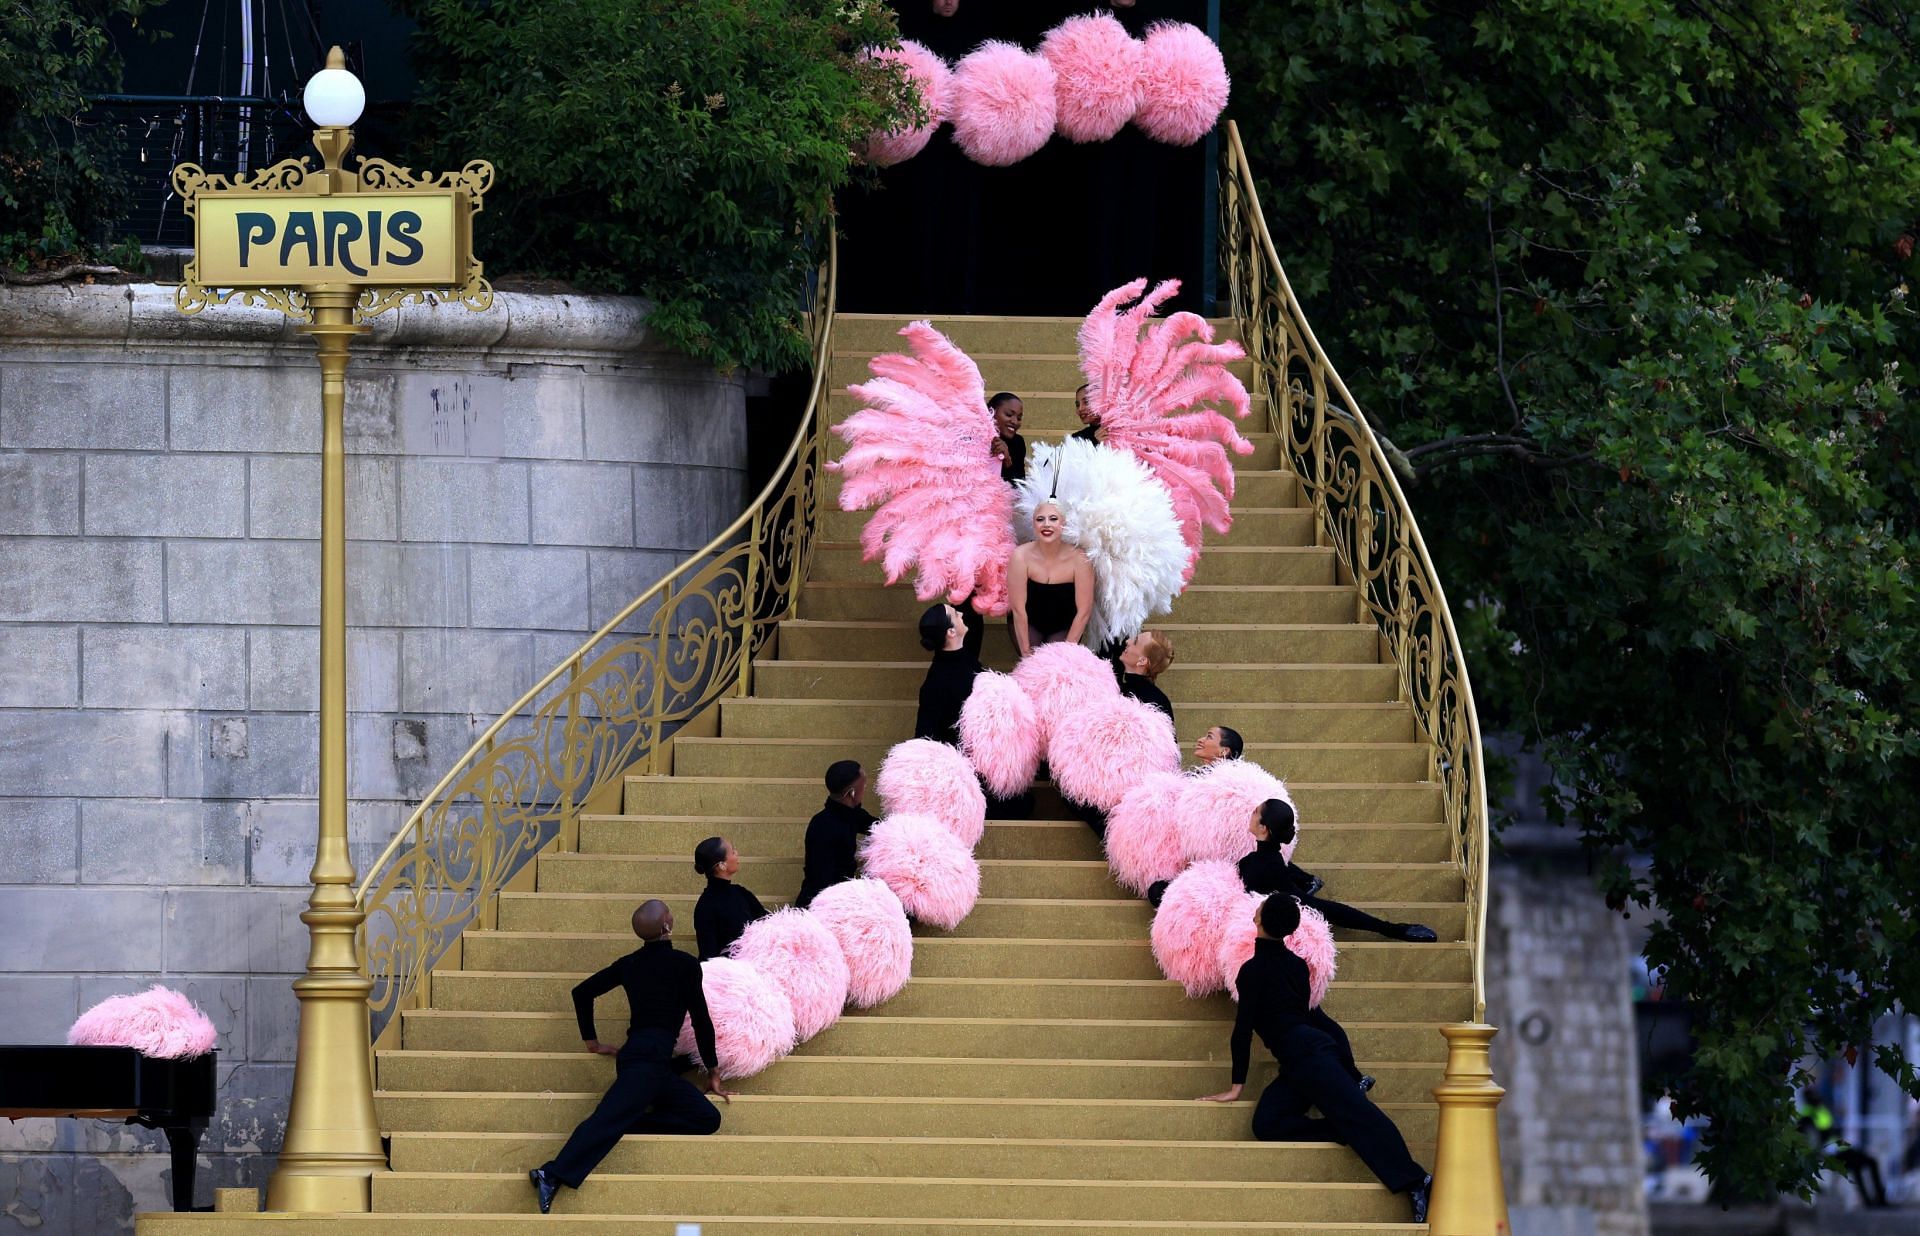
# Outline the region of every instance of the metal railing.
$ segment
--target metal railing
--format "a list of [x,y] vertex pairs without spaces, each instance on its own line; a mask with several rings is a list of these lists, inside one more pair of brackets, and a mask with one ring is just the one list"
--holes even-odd
[[1237,125],[1229,121],[1222,155],[1220,248],[1233,314],[1242,324],[1246,349],[1254,363],[1254,393],[1266,395],[1272,430],[1280,439],[1316,518],[1318,533],[1356,584],[1363,610],[1376,623],[1399,671],[1402,691],[1412,706],[1419,732],[1435,749],[1433,775],[1440,787],[1454,857],[1465,882],[1467,939],[1472,946],[1475,1020],[1485,1019],[1485,937],[1489,832],[1480,732],[1470,683],[1454,622],[1424,541],[1387,458],[1313,331],[1290,285],[1266,225]]
[[415,810],[364,876],[357,899],[366,916],[360,943],[376,1037],[387,1020],[425,997],[427,976],[470,923],[496,924],[498,895],[536,853],[556,838],[562,851],[576,848],[580,814],[613,809],[627,774],[639,767],[662,772],[671,734],[729,694],[746,694],[753,659],[781,620],[791,615],[810,562],[823,475],[826,389],[837,280],[837,241],[829,234],[827,258],[816,276],[806,317],[814,361],[811,391],[795,437],[766,487],[722,533],[639,596],[536,684],[484,732]]

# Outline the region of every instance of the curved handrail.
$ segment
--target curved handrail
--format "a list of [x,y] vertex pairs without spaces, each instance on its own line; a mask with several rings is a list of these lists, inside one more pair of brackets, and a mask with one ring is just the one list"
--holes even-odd
[[1316,525],[1360,589],[1361,600],[1390,646],[1423,736],[1433,744],[1453,854],[1466,885],[1468,941],[1472,944],[1475,1019],[1484,1022],[1488,823],[1480,731],[1469,678],[1450,610],[1416,521],[1378,441],[1309,325],[1280,261],[1266,224],[1237,124],[1228,122],[1223,150],[1221,205],[1221,249],[1235,317],[1241,320],[1258,382],[1266,395],[1272,429],[1286,444],[1297,475],[1317,514]]
[[805,411],[784,457],[765,487],[728,527],[628,604],[495,720],[430,791],[370,867],[359,888],[362,968],[374,984],[367,999],[377,1024],[407,1005],[440,957],[474,918],[493,925],[499,891],[532,856],[558,835],[563,850],[575,845],[579,815],[597,799],[617,791],[623,777],[641,760],[657,763],[672,732],[730,691],[745,694],[753,658],[778,622],[791,614],[809,565],[824,462],[824,406],[837,288],[837,237],[829,230],[827,256],[813,284],[807,316],[814,376]]

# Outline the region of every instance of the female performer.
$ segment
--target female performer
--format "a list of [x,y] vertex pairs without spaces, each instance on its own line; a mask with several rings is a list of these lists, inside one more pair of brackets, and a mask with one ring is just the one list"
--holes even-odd
[[1035,540],[1018,546],[1010,558],[1008,573],[1010,620],[1019,654],[1024,658],[1037,646],[1057,641],[1079,642],[1092,612],[1095,573],[1085,552],[1063,541],[1064,516],[1058,503],[1048,500],[1035,507],[1032,518]]
[[921,646],[934,654],[919,693],[914,737],[959,745],[959,717],[981,667],[978,650],[970,639],[970,630],[963,613],[951,605],[939,604],[926,609],[918,623]]
[[988,400],[988,408],[992,411],[995,434],[989,452],[1000,460],[1001,479],[1009,484],[1018,482],[1026,477],[1027,444],[1018,431],[1023,423],[1024,409],[1023,401],[1011,392],[998,392]]
[[1156,684],[1157,677],[1174,662],[1174,653],[1171,639],[1161,631],[1143,631],[1127,642],[1115,659],[1121,693],[1159,710],[1171,720],[1174,716],[1172,702]]
[[752,892],[732,882],[740,866],[740,857],[736,849],[722,836],[706,838],[695,848],[694,861],[695,870],[706,878],[706,885],[694,908],[694,921],[699,960],[703,960],[723,955],[750,923],[769,913]]

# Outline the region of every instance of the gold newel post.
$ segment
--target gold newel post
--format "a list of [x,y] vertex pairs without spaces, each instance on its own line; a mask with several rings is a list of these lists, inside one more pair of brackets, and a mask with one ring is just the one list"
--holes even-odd
[[1510,1230],[1502,1176],[1496,1116],[1498,1105],[1505,1092],[1492,1078],[1490,1045],[1497,1028],[1480,1022],[1444,1025],[1440,1030],[1448,1043],[1448,1057],[1443,1082],[1432,1090],[1439,1104],[1435,1169],[1428,1221],[1431,1236],[1505,1236]]
[[358,949],[364,916],[354,893],[355,873],[348,847],[346,572],[344,407],[350,342],[368,331],[363,319],[405,304],[450,300],[476,312],[491,307],[492,292],[471,252],[471,222],[494,175],[489,163],[472,161],[459,172],[418,174],[376,158],[345,166],[366,96],[336,46],[304,92],[321,164],[290,158],[249,176],[212,175],[189,163],[174,168],[173,183],[195,228],[194,256],[176,293],[176,308],[190,315],[233,300],[272,307],[296,319],[315,341],[321,373],[322,439],[318,826],[309,906],[301,915],[311,938],[306,973],[293,983],[300,1019],[294,1082],[285,1138],[266,1198],[270,1211],[365,1212],[371,1208],[371,1177],[387,1168],[374,1107],[367,978]]

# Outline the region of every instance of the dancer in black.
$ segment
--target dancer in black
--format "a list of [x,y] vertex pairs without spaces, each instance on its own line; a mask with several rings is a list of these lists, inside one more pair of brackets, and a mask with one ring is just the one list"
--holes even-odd
[[993,412],[996,436],[990,446],[990,451],[1000,462],[1002,480],[1008,483],[1016,483],[1026,477],[1027,447],[1025,440],[1018,432],[1024,417],[1024,402],[1011,392],[999,392],[988,399],[988,407]]
[[919,620],[919,636],[922,646],[934,654],[919,693],[914,736],[958,745],[960,713],[981,667],[977,645],[969,646],[970,627],[963,612],[945,604],[930,607]]
[[1369,932],[1402,942],[1434,942],[1438,937],[1431,927],[1416,923],[1396,923],[1378,918],[1348,904],[1312,895],[1308,890],[1321,888],[1323,882],[1289,863],[1280,850],[1296,836],[1295,810],[1282,799],[1270,799],[1260,805],[1253,813],[1249,825],[1256,842],[1255,851],[1240,860],[1239,869],[1243,883],[1249,891],[1263,893],[1287,892],[1299,897],[1302,903],[1321,913],[1332,926]]
[[[1270,895],[1257,912],[1255,955],[1241,967],[1235,980],[1240,999],[1231,1040],[1232,1084],[1227,1091],[1204,1097],[1204,1101],[1229,1102],[1239,1100],[1249,1071],[1251,1039],[1256,1032],[1279,1064],[1278,1076],[1264,1089],[1252,1116],[1252,1133],[1262,1141],[1334,1141],[1349,1145],[1389,1191],[1408,1194],[1414,1224],[1426,1221],[1432,1177],[1412,1158],[1398,1129],[1349,1079],[1328,1036],[1306,1020],[1310,980],[1306,963],[1287,948],[1283,940],[1299,926],[1299,906],[1289,894]],[[1306,1116],[1310,1107],[1319,1109],[1320,1118]]]
[[[717,1061],[713,1026],[703,992],[701,967],[694,958],[671,947],[672,913],[663,901],[649,900],[634,911],[631,923],[643,946],[578,984],[571,993],[585,1050],[616,1057],[616,1078],[594,1112],[576,1128],[559,1153],[545,1164],[529,1172],[541,1213],[548,1213],[560,1185],[576,1189],[623,1136],[630,1133],[710,1135],[720,1127],[721,1114],[696,1086],[674,1074],[669,1062],[682,1022],[691,1019],[706,1093],[730,1102],[731,1094],[712,1071]],[[597,1040],[593,999],[618,987],[625,989],[632,1017],[625,1045],[616,1049]]]
[[1091,615],[1095,585],[1092,563],[1081,549],[1063,541],[1064,519],[1061,507],[1051,498],[1039,503],[1032,512],[1034,540],[1016,547],[1008,567],[1009,620],[1019,655],[1026,656],[1037,646],[1056,641],[1079,642]]
[[740,857],[736,849],[723,837],[709,837],[696,846],[694,861],[695,870],[706,878],[706,885],[695,906],[694,923],[699,960],[724,955],[748,924],[770,913],[753,893],[732,881],[740,866]]
[[794,904],[802,909],[829,886],[858,877],[857,846],[877,819],[861,807],[868,778],[857,761],[841,760],[829,766],[824,777],[829,796],[821,811],[815,814],[806,830],[803,881]]
[[1098,414],[1092,407],[1089,397],[1089,384],[1083,383],[1076,389],[1074,397],[1075,411],[1084,426],[1069,436],[1096,444],[1100,442],[1100,426]]
[[1157,677],[1174,662],[1174,653],[1171,639],[1161,631],[1142,631],[1128,640],[1113,660],[1121,693],[1159,710],[1170,720],[1174,719],[1173,702],[1156,684]]

